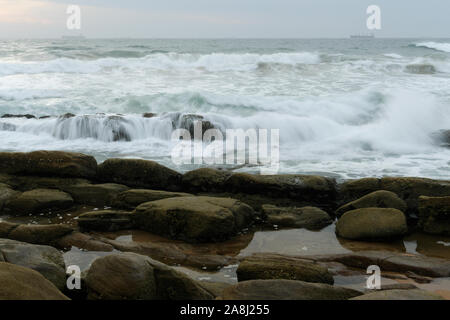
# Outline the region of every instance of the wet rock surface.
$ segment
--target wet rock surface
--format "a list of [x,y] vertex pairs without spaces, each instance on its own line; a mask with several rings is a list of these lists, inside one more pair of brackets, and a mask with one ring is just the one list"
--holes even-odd
[[225,289],[221,297],[224,300],[346,300],[361,295],[360,292],[350,289],[335,287],[325,284],[310,283],[306,282],[289,280],[252,280],[238,283],[238,284]]
[[178,173],[157,163],[152,161],[128,159],[109,159],[98,166],[98,177],[101,181],[122,184],[132,187],[166,190],[175,190],[179,189],[179,183],[181,179],[181,175]]
[[62,289],[65,287],[66,278],[65,265],[62,254],[56,249],[50,246],[34,245],[27,243],[5,239],[0,239],[0,254],[3,258],[3,261],[6,262],[35,270],[44,276],[48,280],[54,284],[57,288]]
[[53,189],[34,189],[36,190],[27,191],[6,202],[3,210],[8,213],[14,215],[25,215],[42,212],[42,211],[61,210],[69,208],[73,205],[74,202],[72,197],[68,194],[62,191]]
[[428,292],[424,290],[417,289],[407,290],[400,290],[384,290],[363,295],[350,299],[351,300],[445,300],[441,296]]
[[422,229],[426,232],[432,234],[437,234],[450,235],[450,196],[444,197],[429,197],[421,196],[419,199],[419,223]]
[[379,190],[381,191],[376,191],[356,200],[342,206],[336,210],[336,215],[339,217],[348,211],[364,208],[393,208],[405,212],[407,208],[407,204],[394,193],[389,191]]
[[186,193],[174,192],[170,192],[158,190],[138,189],[134,189],[122,192],[115,197],[113,204],[116,207],[126,209],[133,209],[142,204],[148,202],[170,198],[181,197],[188,197],[193,195]]
[[31,269],[8,263],[0,262],[0,283],[2,284],[0,287],[0,300],[68,300],[68,298],[59,291],[51,282],[46,279],[39,273]]
[[40,175],[85,178],[93,178],[96,174],[97,164],[95,159],[91,156],[75,153],[56,151],[37,151],[28,153],[10,153],[0,152],[0,173],[15,174],[23,174]]
[[198,197],[180,197],[176,198],[166,199],[145,203],[137,207],[134,213],[134,218],[135,222],[141,229],[174,239],[184,240],[190,242],[214,242],[226,240],[237,234],[241,230],[248,227],[252,223],[255,218],[255,214],[252,208],[245,204],[233,199],[228,198]]
[[306,260],[294,257],[272,254],[255,254],[246,258],[241,261],[237,271],[238,280],[243,281],[261,279],[277,279],[296,280],[308,282],[319,283],[333,284],[334,282],[332,275],[328,270],[328,269],[310,260]]
[[108,256],[95,260],[88,272],[86,279],[86,283],[88,287],[88,299],[96,299],[119,300],[128,299],[163,300],[209,300],[214,297],[193,280],[166,265],[146,257],[132,253],[123,253]]
[[336,225],[336,233],[341,237],[348,239],[359,240],[390,240],[403,236],[408,231],[405,214],[397,209],[373,208],[365,208],[346,212],[338,221]]
[[270,226],[300,228],[316,229],[318,230],[332,223],[333,221],[331,217],[324,211],[320,209],[312,207],[295,208],[278,207],[271,205],[263,205],[262,210],[266,223]]

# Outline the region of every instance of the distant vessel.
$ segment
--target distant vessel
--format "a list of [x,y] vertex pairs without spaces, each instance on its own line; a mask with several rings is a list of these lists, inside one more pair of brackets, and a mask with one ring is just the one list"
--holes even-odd
[[61,37],[63,38],[61,39],[68,40],[80,40],[87,39],[82,35],[66,35]]
[[351,35],[350,38],[353,39],[371,39],[375,38],[374,34],[367,34],[365,35]]

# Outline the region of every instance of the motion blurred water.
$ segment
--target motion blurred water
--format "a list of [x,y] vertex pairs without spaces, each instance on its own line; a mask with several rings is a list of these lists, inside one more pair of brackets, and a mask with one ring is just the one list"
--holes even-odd
[[[184,114],[200,115],[220,129],[235,128],[280,128],[281,150],[281,173],[316,173],[343,178],[390,175],[399,176],[419,176],[444,179],[450,179],[450,149],[435,142],[432,135],[437,131],[450,129],[450,39],[240,40],[148,40],[118,39],[113,40],[32,40],[0,41],[0,114],[29,114],[53,117],[42,119],[0,118],[0,151],[28,151],[41,149],[74,151],[92,154],[100,161],[112,157],[134,157],[156,160],[181,171],[193,168],[189,166],[177,167],[171,160],[173,120]],[[69,112],[78,116],[64,120],[55,117]],[[154,118],[143,118],[142,113],[156,113]],[[120,114],[120,121],[110,115]]]

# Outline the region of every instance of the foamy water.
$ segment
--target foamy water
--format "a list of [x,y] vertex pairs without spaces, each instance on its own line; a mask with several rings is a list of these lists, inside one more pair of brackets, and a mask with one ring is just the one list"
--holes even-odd
[[[437,131],[450,129],[450,40],[374,40],[164,40],[0,41],[0,114],[29,114],[53,117],[42,119],[0,118],[0,151],[29,151],[41,149],[76,151],[94,155],[100,161],[112,157],[135,157],[156,160],[181,171],[192,169],[192,165],[179,167],[171,161],[170,152],[174,145],[170,140],[171,132],[180,125],[176,121],[184,114],[199,114],[219,129],[280,129],[281,173],[317,173],[344,178],[391,175],[450,179],[450,150],[436,142],[431,136]],[[56,117],[69,112],[75,114],[74,118],[64,119]],[[143,118],[142,113],[156,113],[154,118]]]

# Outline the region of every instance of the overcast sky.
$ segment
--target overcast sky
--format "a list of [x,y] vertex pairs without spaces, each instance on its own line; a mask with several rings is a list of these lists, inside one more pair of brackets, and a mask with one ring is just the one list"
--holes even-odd
[[58,38],[62,35],[74,34],[66,29],[66,9],[69,4],[80,5],[81,12],[81,33],[88,37],[100,38],[121,37],[154,38],[300,38],[347,37],[351,34],[369,32],[366,28],[366,10],[369,5],[377,5],[381,8],[382,30],[375,32],[378,37],[450,37],[450,1],[446,0],[258,0],[75,0],[71,1],[57,0],[52,1],[30,0],[0,0],[0,38]]

